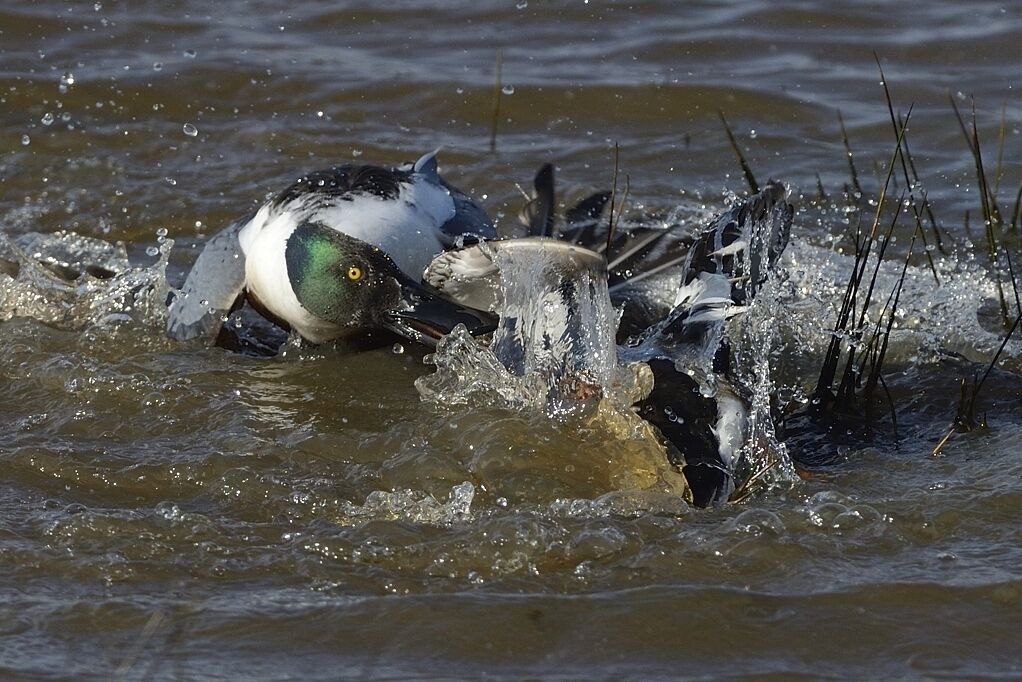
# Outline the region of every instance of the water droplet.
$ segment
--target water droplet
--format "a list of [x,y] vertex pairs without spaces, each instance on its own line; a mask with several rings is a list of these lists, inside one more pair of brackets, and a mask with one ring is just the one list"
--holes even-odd
[[94,11],[98,12],[102,10],[102,3],[98,2],[95,2],[93,6],[94,10]]
[[324,116],[324,112],[322,111],[317,111],[316,113],[317,117],[321,118]]
[[193,137],[197,136],[198,132],[196,126],[190,123],[185,123],[182,129],[184,133],[188,136]]
[[71,119],[71,115],[70,113],[66,111],[62,113],[60,117],[62,122],[69,122]]
[[146,255],[153,257],[157,256],[159,253],[159,249],[155,246],[148,246],[145,251]]
[[395,343],[392,348],[392,352],[395,354],[402,354],[406,351],[403,345],[399,343]]
[[152,67],[154,71],[161,71],[164,65],[160,62],[154,62]]
[[24,133],[21,137],[21,144],[25,146],[29,145],[31,143],[31,139],[29,135],[25,134]]
[[352,156],[356,158],[361,156],[363,154],[362,150],[358,149],[353,149],[352,152]]
[[187,58],[190,58],[194,59],[197,55],[197,54],[196,50],[192,49],[188,49],[183,52],[183,56]]
[[526,9],[528,6],[528,0],[519,0],[521,1],[516,4],[516,8],[520,10]]
[[41,121],[44,126],[50,126],[54,121],[54,117],[52,113],[48,112],[42,117]]
[[63,94],[68,92],[69,88],[75,84],[75,76],[70,72],[66,72],[61,76],[58,88],[59,92]]
[[174,178],[167,176],[169,177],[165,177],[165,181],[172,186],[176,186],[177,182]]
[[505,95],[513,95],[515,91],[515,89],[513,85],[505,85],[502,89],[502,93]]

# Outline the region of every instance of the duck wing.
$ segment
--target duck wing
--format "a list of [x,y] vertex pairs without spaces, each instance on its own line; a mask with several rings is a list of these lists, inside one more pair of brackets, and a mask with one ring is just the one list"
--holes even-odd
[[208,240],[191,269],[181,289],[170,301],[167,322],[167,332],[170,337],[179,340],[188,340],[202,337],[208,339],[214,338],[221,327],[224,316],[232,310],[243,296],[246,278],[245,257],[239,241],[239,235],[255,216],[255,212],[236,221]]
[[732,301],[737,305],[747,305],[766,278],[769,270],[787,245],[793,218],[793,208],[785,199],[786,190],[780,182],[770,181],[762,191],[740,202],[721,215],[695,239],[686,257],[682,286],[678,293],[675,306],[691,295],[686,288],[692,281],[708,276],[726,277],[730,284]]
[[623,358],[648,362],[654,374],[654,389],[637,407],[638,413],[659,430],[669,447],[669,459],[683,470],[697,506],[705,506],[725,502],[735,489],[734,479],[742,446],[747,436],[747,402],[738,385],[731,383],[730,352],[725,334],[726,319],[745,311],[788,242],[794,210],[785,199],[785,187],[773,181],[761,191],[722,214],[694,240],[684,263],[682,281],[672,311],[661,322],[654,324],[620,351]]
[[[509,230],[485,249],[471,242],[466,242],[466,248],[452,248],[434,259],[426,269],[423,279],[449,297],[471,307],[493,310],[500,303],[496,291],[496,267],[492,260],[493,253],[500,250],[505,243],[526,239],[546,239],[550,242],[545,248],[555,250],[555,244],[567,249],[577,246],[584,250],[608,255],[612,298],[619,283],[637,281],[671,266],[679,266],[684,260],[685,247],[678,254],[679,239],[665,239],[676,231],[656,228],[619,231],[607,250],[607,229],[599,224],[612,193],[604,191],[592,194],[565,212],[563,224],[557,221],[554,167],[545,163],[534,176],[532,196],[519,213],[517,226]],[[660,318],[670,307],[666,307],[656,315],[644,315],[640,325],[628,325],[636,333],[649,325],[650,320]]]
[[445,247],[450,248],[477,242],[480,239],[494,239],[497,235],[493,222],[479,204],[466,194],[442,178],[439,173],[437,157],[439,149],[421,156],[414,164],[407,164],[400,169],[410,171],[416,176],[446,191],[454,204],[454,215],[440,226],[441,238]]
[[683,263],[692,238],[686,238],[674,227],[650,227],[640,226],[617,230],[607,243],[609,225],[602,223],[602,216],[612,197],[612,192],[600,191],[588,196],[564,213],[563,223],[558,225],[556,213],[556,199],[554,169],[550,163],[543,165],[534,177],[532,197],[519,213],[519,222],[529,236],[553,237],[605,255],[608,261],[609,283],[612,295],[630,285]]
[[719,216],[697,236],[689,248],[682,267],[681,285],[675,296],[673,309],[666,317],[643,332],[639,345],[650,343],[651,352],[667,359],[677,359],[677,353],[691,354],[694,347],[709,355],[717,352],[726,319],[745,310],[787,244],[793,217],[793,208],[785,199],[786,190],[782,184],[772,180],[762,191],[740,202]]

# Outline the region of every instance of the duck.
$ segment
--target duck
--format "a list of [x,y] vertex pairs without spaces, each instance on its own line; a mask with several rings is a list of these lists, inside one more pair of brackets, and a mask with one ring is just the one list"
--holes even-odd
[[[751,392],[733,371],[725,324],[746,311],[788,243],[794,212],[783,184],[772,180],[761,191],[737,202],[692,235],[680,236],[675,229],[635,228],[614,236],[593,226],[603,209],[597,194],[583,202],[589,213],[574,209],[566,215],[566,230],[556,231],[548,207],[554,206],[552,172],[542,170],[536,177],[534,195],[521,216],[530,234],[525,238],[470,245],[440,254],[425,271],[424,281],[457,301],[500,315],[503,311],[499,285],[500,255],[531,249],[558,263],[557,269],[570,277],[583,273],[607,279],[611,304],[624,307],[616,351],[621,362],[648,364],[653,376],[653,390],[632,409],[655,429],[671,465],[684,475],[692,503],[699,508],[726,504],[736,491],[736,483],[751,475],[741,451],[749,436]],[[658,274],[672,272],[678,277],[675,293],[666,308],[637,286]],[[573,330],[569,324],[556,324],[552,334],[589,333],[585,329]],[[570,290],[570,282],[563,282],[559,294]]]
[[665,286],[663,279],[677,279],[696,238],[680,224],[640,218],[622,229],[611,227],[614,217],[604,221],[603,216],[614,197],[611,191],[598,191],[587,196],[559,216],[556,211],[557,202],[553,164],[547,163],[540,167],[533,180],[533,189],[518,216],[517,224],[503,225],[496,241],[477,242],[444,252],[431,261],[423,275],[424,281],[451,298],[476,309],[500,312],[495,262],[500,254],[540,247],[570,270],[582,272],[592,268],[573,268],[566,265],[571,258],[591,265],[600,260],[613,305],[621,309],[619,335],[622,339],[637,334],[654,322],[665,317],[675,305],[663,293]]
[[741,451],[749,436],[752,390],[736,375],[725,326],[729,320],[745,313],[775,267],[789,240],[794,214],[783,183],[771,180],[761,191],[742,200],[718,216],[695,237],[682,268],[681,282],[670,313],[624,343],[619,352],[622,359],[645,362],[653,372],[653,391],[635,406],[637,414],[658,430],[670,462],[685,475],[696,507],[718,506],[732,499],[738,482],[747,481],[753,473]]
[[181,341],[199,339],[223,346],[225,318],[247,302],[268,320],[312,344],[390,333],[429,346],[460,323],[475,335],[493,330],[496,319],[490,314],[460,305],[420,280],[425,267],[439,252],[496,236],[493,223],[479,204],[440,177],[436,150],[398,167],[344,164],[304,175],[252,212],[228,225],[207,241],[178,292],[169,301],[166,330],[171,338]]

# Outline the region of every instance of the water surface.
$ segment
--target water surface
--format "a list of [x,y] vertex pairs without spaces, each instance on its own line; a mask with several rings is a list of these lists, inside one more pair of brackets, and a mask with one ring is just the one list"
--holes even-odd
[[[1021,383],[1015,342],[984,390],[989,429],[953,438],[941,459],[928,456],[955,412],[958,376],[980,372],[999,342],[994,285],[983,250],[972,250],[963,214],[981,236],[974,167],[947,98],[967,112],[973,94],[989,171],[1001,158],[1000,198],[1006,213],[1022,176],[1021,10],[1007,3],[834,3],[502,2],[325,3],[10,3],[0,11],[0,232],[11,240],[68,230],[123,247],[136,272],[138,300],[107,300],[102,283],[64,293],[79,308],[38,321],[4,306],[0,350],[0,670],[5,677],[165,679],[242,676],[275,679],[777,677],[1013,677],[1022,674],[1016,634],[1022,629]],[[158,246],[170,237],[168,278],[177,285],[206,237],[309,170],[348,160],[398,164],[442,145],[443,172],[505,221],[516,214],[535,168],[551,160],[568,198],[611,184],[615,141],[630,184],[629,217],[677,215],[698,225],[746,187],[718,117],[724,111],[759,178],[787,181],[800,210],[775,296],[754,319],[777,321],[772,375],[786,397],[806,391],[821,355],[848,267],[847,214],[828,206],[850,180],[836,114],[841,110],[864,189],[874,195],[894,144],[873,52],[879,53],[899,111],[914,106],[908,137],[927,193],[955,251],[939,261],[941,287],[920,267],[912,267],[886,381],[899,407],[900,439],[847,447],[843,461],[733,507],[694,511],[673,495],[648,488],[663,453],[635,434],[554,422],[538,414],[482,404],[447,407],[419,399],[414,380],[433,371],[419,352],[386,348],[353,357],[331,348],[295,349],[267,360],[170,342],[160,332]],[[488,151],[497,50],[504,55],[497,153]],[[886,297],[912,229],[906,222],[882,280]]]

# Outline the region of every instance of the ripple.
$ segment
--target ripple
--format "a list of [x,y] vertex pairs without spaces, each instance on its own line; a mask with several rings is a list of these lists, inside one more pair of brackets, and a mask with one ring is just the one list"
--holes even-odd
[[[989,173],[1001,158],[1000,209],[1009,213],[1020,174],[1017,88],[1019,16],[1000,2],[871,8],[809,2],[781,8],[760,3],[500,3],[407,2],[359,7],[309,3],[286,7],[183,3],[126,10],[111,3],[25,3],[0,9],[4,45],[0,60],[0,179],[0,418],[0,541],[2,677],[434,678],[439,660],[450,678],[643,678],[745,676],[864,678],[1010,676],[1018,673],[1019,585],[1019,342],[1009,344],[982,400],[991,428],[953,437],[940,460],[928,454],[953,415],[957,377],[981,371],[1000,341],[995,289],[984,250],[969,251],[963,215],[981,232],[971,157],[947,103],[949,90],[964,110],[972,93]],[[493,406],[436,407],[415,398],[415,379],[431,371],[412,347],[348,358],[333,349],[297,350],[268,361],[170,343],[159,332],[166,279],[178,283],[204,240],[300,172],[352,159],[397,164],[443,144],[444,175],[510,221],[536,166],[554,161],[565,201],[611,185],[616,141],[630,189],[624,217],[697,225],[744,185],[717,115],[724,110],[757,177],[787,180],[800,206],[774,360],[792,400],[805,396],[846,271],[854,219],[837,200],[849,176],[835,111],[842,110],[861,180],[872,195],[893,145],[872,51],[879,51],[899,111],[915,102],[909,141],[938,220],[960,251],[936,262],[943,284],[935,288],[921,258],[910,267],[886,380],[898,409],[900,437],[846,448],[838,465],[812,472],[792,490],[768,492],[738,507],[692,510],[669,491],[660,450],[598,428],[571,430]],[[504,86],[496,155],[488,152],[497,50],[503,49]],[[889,291],[900,261],[883,265],[877,290]],[[907,249],[912,221],[899,226],[894,250]],[[1004,153],[996,148],[1004,101]]]

